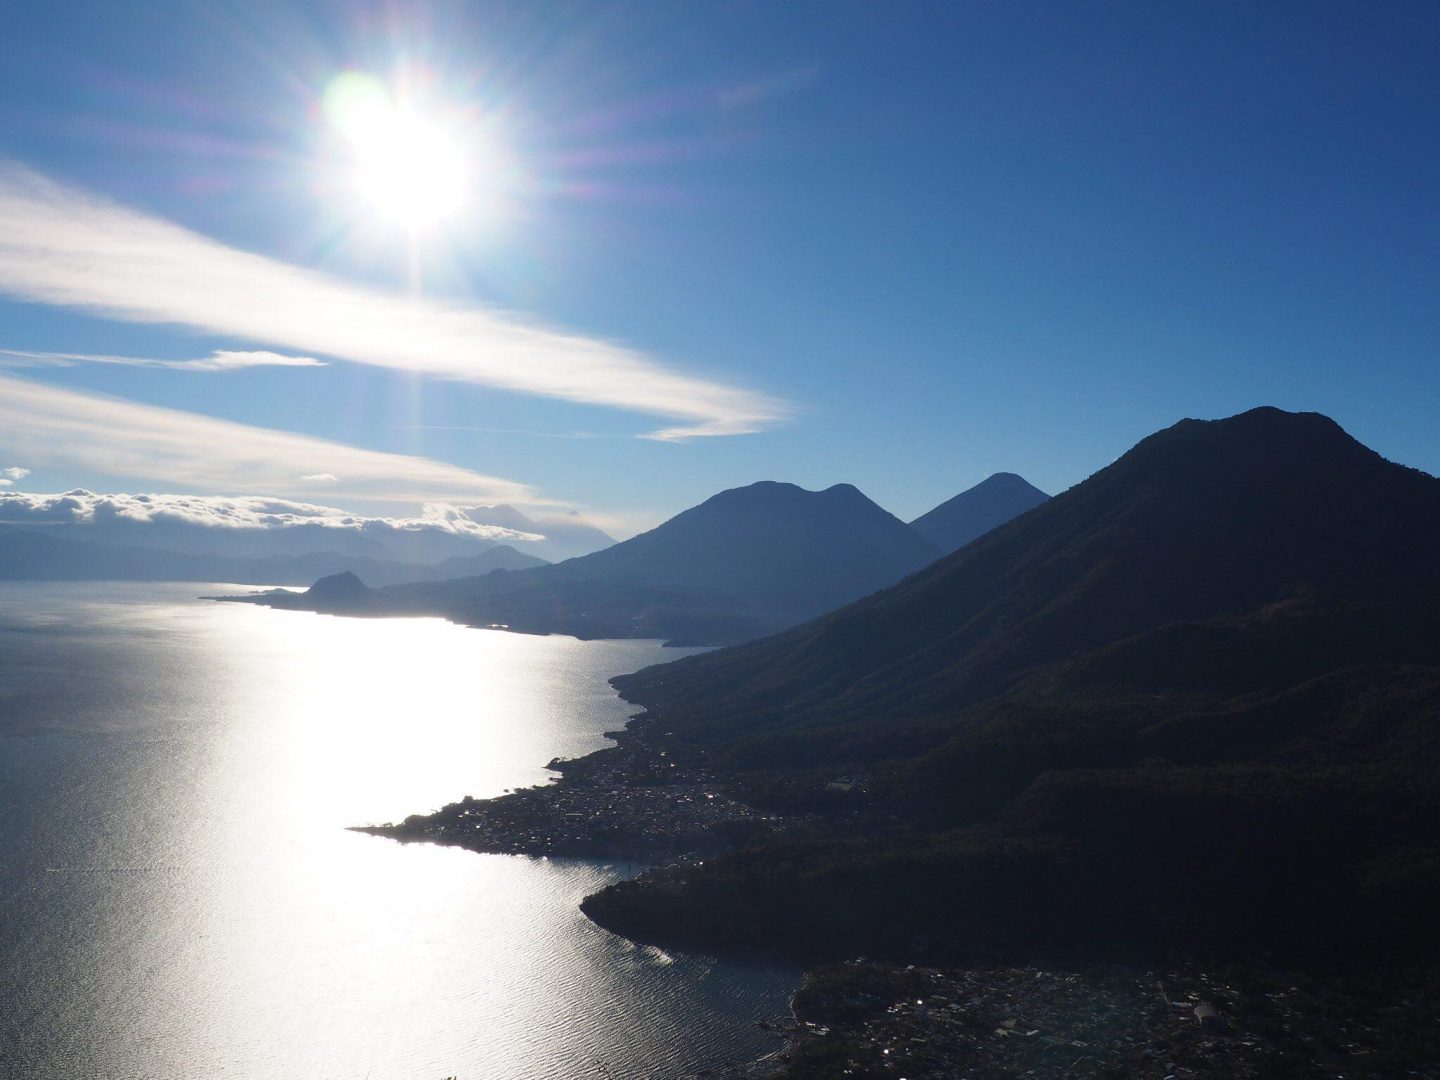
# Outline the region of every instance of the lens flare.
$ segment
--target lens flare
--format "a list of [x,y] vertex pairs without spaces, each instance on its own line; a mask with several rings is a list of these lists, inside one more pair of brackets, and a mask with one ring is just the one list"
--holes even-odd
[[348,72],[333,79],[324,96],[325,117],[347,146],[351,186],[361,203],[385,219],[414,228],[432,225],[454,217],[465,208],[471,188],[471,165],[463,139],[436,114],[431,114],[408,102],[397,102],[383,81],[366,73]]

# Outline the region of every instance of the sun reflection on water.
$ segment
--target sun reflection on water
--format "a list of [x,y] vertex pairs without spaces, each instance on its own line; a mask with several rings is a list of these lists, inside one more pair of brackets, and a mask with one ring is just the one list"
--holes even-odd
[[[27,836],[22,874],[5,880],[12,928],[0,988],[15,1017],[49,1017],[49,1027],[0,1019],[0,1075],[181,1077],[527,1078],[591,1075],[600,1060],[617,1076],[650,1076],[770,1048],[753,1029],[754,1018],[783,1010],[793,973],[743,971],[699,957],[637,949],[588,923],[575,904],[618,874],[616,868],[576,861],[487,856],[348,833],[343,826],[399,818],[470,793],[480,797],[546,779],[545,761],[597,748],[628,712],[605,684],[608,676],[676,655],[644,642],[593,643],[468,630],[434,620],[348,620],[189,601],[197,587],[110,586],[42,590],[0,587],[0,637],[21,612],[59,627],[20,675],[48,685],[34,700],[24,737],[1,731],[0,779],[11,826]],[[50,686],[54,670],[70,671],[63,687]]]

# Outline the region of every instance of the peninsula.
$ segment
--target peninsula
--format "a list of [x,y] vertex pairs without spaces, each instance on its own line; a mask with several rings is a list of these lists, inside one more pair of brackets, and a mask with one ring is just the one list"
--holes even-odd
[[[1440,480],[1383,460],[1324,417],[1262,409],[1218,422],[1185,421],[1153,436],[1091,479],[891,588],[769,639],[680,660],[612,680],[624,697],[645,709],[610,748],[560,767],[559,783],[486,802],[468,800],[375,832],[495,851],[627,857],[657,865],[584,899],[582,909],[599,924],[640,942],[723,951],[759,950],[820,966],[866,956],[894,964],[934,966],[950,984],[981,968],[1094,971],[1104,964],[1168,965],[1225,983],[1224,972],[1326,972],[1332,985],[1437,963],[1435,826],[1440,814],[1440,654],[1440,575],[1429,540],[1440,533]],[[1201,1003],[1228,1009],[1219,990]]]

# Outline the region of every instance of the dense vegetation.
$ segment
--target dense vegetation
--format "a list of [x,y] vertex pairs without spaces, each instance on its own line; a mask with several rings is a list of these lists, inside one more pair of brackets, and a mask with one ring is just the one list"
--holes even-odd
[[775,948],[810,959],[857,954],[964,961],[1078,954],[1267,953],[1302,963],[1431,959],[1440,945],[1440,774],[1440,480],[1384,461],[1323,417],[1263,409],[1215,423],[1187,421],[1154,436],[1083,484],[898,585],[786,634],[618,679],[617,686],[673,729],[676,748],[728,771],[751,796],[786,805],[821,802],[826,780],[843,774],[860,780],[834,841],[752,851],[649,875],[586,900],[594,918],[633,937]]

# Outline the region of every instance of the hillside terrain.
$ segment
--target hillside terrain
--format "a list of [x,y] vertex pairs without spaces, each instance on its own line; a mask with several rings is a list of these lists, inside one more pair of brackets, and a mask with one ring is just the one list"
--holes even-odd
[[997,473],[946,501],[910,523],[911,527],[946,554],[955,551],[1033,508],[1046,502],[1050,497],[1014,473]]
[[1386,461],[1322,416],[1261,409],[1217,422],[1184,421],[1149,438],[1089,480],[898,584],[782,634],[615,679],[676,758],[724,774],[754,803],[782,810],[828,808],[836,824],[828,839],[751,847],[728,856],[656,871],[586,899],[586,910],[602,924],[642,940],[771,948],[808,959],[866,955],[951,962],[1099,953],[1112,956],[1178,951],[1231,955],[1257,950],[1311,964],[1436,959],[1440,866],[1440,480]]

